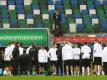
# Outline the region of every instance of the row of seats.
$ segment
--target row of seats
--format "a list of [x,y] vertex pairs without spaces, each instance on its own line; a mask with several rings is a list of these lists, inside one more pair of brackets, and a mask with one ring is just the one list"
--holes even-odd
[[60,11],[61,17],[61,28],[64,33],[67,32],[74,32],[72,33],[79,32],[107,32],[107,0],[0,0],[0,28],[49,28],[50,30],[53,29],[54,19],[53,20],[53,15],[55,11],[55,9],[58,9]]

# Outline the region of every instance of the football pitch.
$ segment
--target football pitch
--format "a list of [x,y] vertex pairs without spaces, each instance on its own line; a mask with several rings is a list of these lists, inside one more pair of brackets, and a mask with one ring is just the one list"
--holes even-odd
[[107,80],[107,76],[14,76],[10,77],[2,76],[1,75],[0,80]]

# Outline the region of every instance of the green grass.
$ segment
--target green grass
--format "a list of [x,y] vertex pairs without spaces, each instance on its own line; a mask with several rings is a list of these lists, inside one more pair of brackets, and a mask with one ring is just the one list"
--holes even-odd
[[0,80],[107,80],[107,76],[18,76],[14,77],[16,76],[11,77],[7,77],[3,76],[3,78],[1,75]]

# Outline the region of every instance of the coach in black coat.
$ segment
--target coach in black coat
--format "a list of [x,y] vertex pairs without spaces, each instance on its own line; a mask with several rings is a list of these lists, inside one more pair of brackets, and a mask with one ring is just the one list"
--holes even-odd
[[33,72],[33,66],[35,68],[35,72],[37,72],[37,75],[39,70],[38,63],[38,48],[36,47],[34,43],[33,43],[29,51],[29,67],[30,75],[34,75],[32,74]]
[[61,22],[61,16],[58,10],[57,9],[53,15],[54,23],[55,21],[55,27],[56,25],[60,26]]
[[19,51],[19,44],[18,41],[15,45],[15,46],[12,53],[13,58],[12,59],[13,69],[12,74],[14,75],[18,75],[18,68],[19,62],[18,64]]
[[20,55],[18,59],[19,65],[19,75],[27,75],[28,66],[29,62],[29,55],[24,53],[25,54]]
[[[59,42],[57,45],[58,50],[57,51],[57,58],[58,56],[57,65],[57,75],[64,75],[63,74],[63,67],[62,54],[62,48]],[[60,70],[59,71],[59,69],[60,69]],[[60,73],[61,74],[59,74],[59,73]]]

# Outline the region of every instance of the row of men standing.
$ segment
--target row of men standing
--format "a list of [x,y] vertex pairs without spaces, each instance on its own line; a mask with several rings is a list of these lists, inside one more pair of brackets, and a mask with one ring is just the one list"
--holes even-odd
[[[67,43],[62,47],[59,44],[56,48],[56,45],[54,45],[51,47],[50,47],[48,51],[47,51],[43,46],[39,49],[33,44],[27,48],[26,52],[24,52],[24,48],[23,48],[21,43],[19,44],[20,43],[8,44],[10,45],[6,47],[4,57],[5,65],[7,66],[11,65],[13,67],[12,72],[13,75],[27,75],[27,70],[28,70],[30,75],[32,75],[33,67],[34,66],[35,66],[35,70],[36,74],[41,74],[43,75],[45,71],[49,70],[47,65],[49,61],[48,59],[49,57],[52,67],[52,74],[54,75],[59,74],[59,70],[62,76],[63,74],[68,75],[80,75],[80,65],[82,68],[82,75],[85,75],[85,72],[88,75],[90,75],[90,69],[93,74],[101,75],[100,74],[107,74],[107,48],[104,44],[104,49],[101,44],[96,41],[95,41],[92,49],[86,44],[88,43],[84,43],[80,49],[78,46],[75,46],[73,49],[71,45]],[[92,62],[93,64],[93,68],[92,70],[90,66],[91,64],[90,54],[91,56],[93,52],[93,58]],[[103,63],[103,68],[102,65],[102,61]],[[103,71],[104,69],[104,73]],[[27,54],[24,54],[25,53]]]

